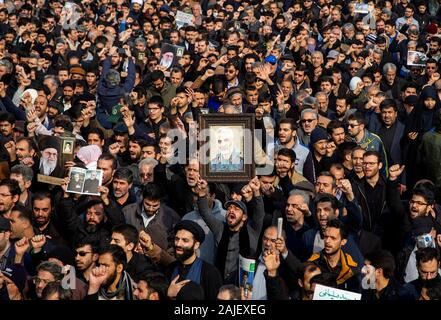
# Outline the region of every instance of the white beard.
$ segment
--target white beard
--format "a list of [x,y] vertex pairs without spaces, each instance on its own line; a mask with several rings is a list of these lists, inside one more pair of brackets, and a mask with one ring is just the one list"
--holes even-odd
[[40,171],[45,175],[50,175],[54,170],[57,164],[57,162],[55,161],[50,161],[46,158],[43,158],[43,156],[40,160]]

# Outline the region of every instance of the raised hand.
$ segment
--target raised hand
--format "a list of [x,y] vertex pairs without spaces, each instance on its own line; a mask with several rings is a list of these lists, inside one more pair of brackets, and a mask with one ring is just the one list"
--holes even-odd
[[107,277],[107,273],[108,267],[103,265],[101,265],[101,266],[93,268],[91,272],[90,271],[89,281],[89,285],[88,294],[93,294],[97,292],[106,279]]
[[34,253],[37,253],[41,251],[44,246],[46,242],[46,236],[44,235],[35,235],[35,236],[31,238],[31,245]]
[[38,115],[37,114],[36,110],[32,107],[30,107],[26,113],[27,122],[32,123],[30,122],[34,122]]
[[22,159],[21,164],[23,164],[24,165],[32,168],[35,163],[33,158],[31,157],[26,157]]
[[249,185],[253,192],[254,196],[259,196],[260,194],[260,189],[261,185],[260,181],[257,176],[250,180]]
[[250,201],[252,199],[253,189],[252,191],[250,184],[246,185],[241,189],[241,194],[245,201]]
[[272,250],[264,252],[263,257],[264,262],[268,272],[268,275],[274,277],[277,273],[277,269],[278,269],[280,265],[280,261],[279,252],[276,250]]
[[342,179],[340,182],[340,188],[342,191],[346,196],[349,201],[350,201],[354,200],[354,195],[350,181],[347,179]]
[[141,230],[139,236],[139,244],[140,244],[144,254],[146,254],[149,252],[153,249],[154,245],[151,238],[149,234],[143,230]]
[[25,237],[23,237],[23,238],[15,242],[15,250],[16,256],[18,256],[23,257],[23,256],[29,248],[30,247],[29,240]]
[[120,146],[118,142],[116,142],[110,145],[109,146],[109,152],[114,155],[117,155],[120,151]]
[[405,168],[405,165],[400,166],[399,164],[395,164],[389,168],[389,179],[390,181],[394,181],[401,175]]
[[203,180],[204,179],[199,179],[198,183],[197,181],[197,185],[196,189],[199,197],[202,198],[207,196],[208,194],[208,185],[207,181]]
[[176,281],[179,279],[179,275],[172,280],[167,292],[167,296],[172,299],[176,297],[179,292],[182,288],[184,286],[189,282],[191,281],[189,280],[185,280],[178,282]]
[[100,186],[99,188],[98,186],[98,191],[100,194],[101,200],[105,203],[103,204],[108,205],[110,203],[109,198],[109,188],[108,188],[104,186]]
[[276,239],[275,246],[276,250],[282,254],[284,254],[288,253],[288,247],[287,249],[285,241],[283,237]]
[[15,159],[16,154],[15,143],[15,142],[11,140],[4,144],[4,146],[9,154],[9,155]]
[[206,80],[207,79],[211,77],[214,76],[215,72],[215,71],[211,69],[207,69],[204,74],[203,76]]
[[67,191],[67,188],[70,181],[70,177],[68,176],[64,178],[63,179],[60,186],[62,188],[63,192],[63,197],[65,198],[69,198],[70,195],[69,194]]

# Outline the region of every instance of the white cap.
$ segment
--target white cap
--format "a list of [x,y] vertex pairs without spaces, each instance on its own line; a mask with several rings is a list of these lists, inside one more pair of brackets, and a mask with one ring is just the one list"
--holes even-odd
[[354,91],[357,87],[358,83],[362,82],[362,79],[359,77],[354,77],[350,80],[349,87],[351,91]]
[[140,4],[138,5],[143,6],[143,0],[132,0],[132,4],[135,3]]

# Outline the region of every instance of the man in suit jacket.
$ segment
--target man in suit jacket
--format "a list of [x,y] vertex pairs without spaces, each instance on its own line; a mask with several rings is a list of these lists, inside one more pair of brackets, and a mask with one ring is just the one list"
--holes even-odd
[[85,180],[83,193],[98,193],[99,181],[98,177],[97,176],[97,171],[91,171],[90,176],[90,178]]
[[[396,164],[403,164],[401,144],[400,142],[404,134],[405,126],[398,119],[398,106],[394,99],[385,99],[380,105],[381,112],[374,120],[370,122],[369,130],[372,132],[376,132],[383,142],[384,147],[386,151],[389,166]],[[406,179],[404,173],[400,178],[400,184],[405,185]]]

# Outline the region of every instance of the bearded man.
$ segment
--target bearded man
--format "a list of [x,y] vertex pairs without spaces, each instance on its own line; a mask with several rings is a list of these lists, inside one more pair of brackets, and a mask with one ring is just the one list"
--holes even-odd
[[58,152],[59,146],[56,140],[52,137],[47,139],[46,139],[41,147],[42,153],[40,160],[39,168],[39,172],[44,175],[56,177],[63,177],[63,169],[58,162]]
[[206,300],[215,300],[222,283],[222,278],[217,268],[201,259],[195,254],[205,239],[205,234],[202,228],[196,222],[189,220],[181,220],[175,227],[174,253],[177,260],[170,265],[167,274],[172,283],[168,294],[169,298],[175,298],[182,286],[186,284],[188,280],[192,281],[201,286],[204,292]]
[[99,266],[94,268],[90,274],[89,279],[89,285],[87,299],[92,300],[133,300],[134,298],[133,293],[136,288],[136,284],[125,270],[127,265],[127,259],[123,249],[115,244],[111,244],[100,251],[98,262]]

